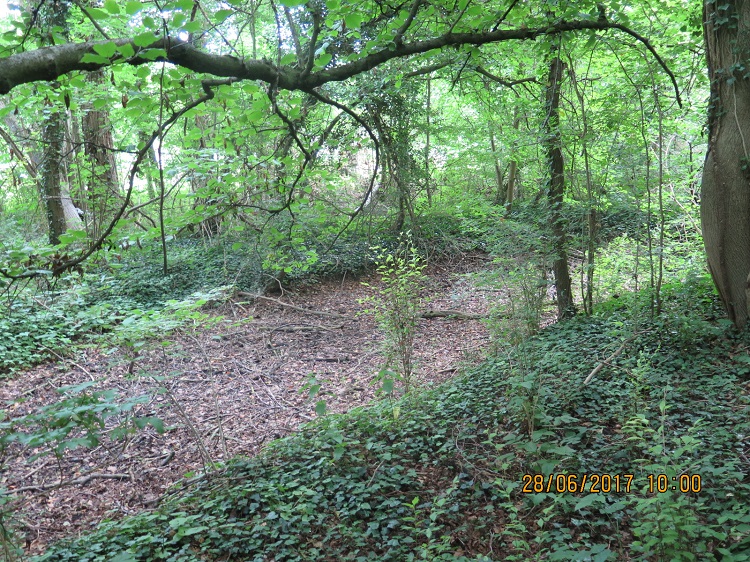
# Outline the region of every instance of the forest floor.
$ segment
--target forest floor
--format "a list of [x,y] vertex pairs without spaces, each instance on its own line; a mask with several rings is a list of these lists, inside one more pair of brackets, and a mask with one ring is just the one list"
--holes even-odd
[[[98,346],[76,351],[70,358],[36,367],[1,385],[0,398],[8,403],[22,396],[26,400],[10,405],[8,415],[20,416],[60,399],[59,387],[97,381],[96,388],[116,388],[119,398],[148,395],[148,401],[136,407],[135,415],[160,417],[168,430],[160,435],[150,425],[124,441],[105,442],[93,450],[82,448],[66,451],[59,461],[51,454],[29,461],[38,450],[8,448],[0,484],[13,494],[20,508],[15,526],[24,529],[28,555],[41,553],[50,542],[89,530],[104,518],[113,519],[153,507],[175,482],[217,462],[258,453],[266,443],[294,432],[302,424],[315,418],[315,401],[325,400],[328,412],[343,412],[373,400],[377,388],[372,382],[385,363],[380,348],[382,338],[373,315],[361,314],[368,307],[360,301],[376,293],[380,281],[375,277],[364,279],[347,278],[306,285],[299,284],[275,297],[251,299],[242,295],[210,312],[225,318],[207,327],[183,328],[155,340],[135,357],[127,349],[105,350]],[[478,317],[486,314],[491,300],[500,298],[501,293],[479,289],[467,274],[490,266],[487,256],[473,255],[428,267],[424,297],[430,297],[425,309],[456,310],[475,316],[470,319],[439,317],[420,319],[415,345],[416,377],[420,386],[439,384],[452,376],[463,366],[479,362],[490,343],[487,327]],[[305,387],[313,375],[322,388],[312,401]]]

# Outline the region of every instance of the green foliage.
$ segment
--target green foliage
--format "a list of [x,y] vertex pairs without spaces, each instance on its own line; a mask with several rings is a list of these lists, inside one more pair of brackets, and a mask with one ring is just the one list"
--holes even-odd
[[[0,425],[0,445],[4,449],[15,441],[24,447],[39,451],[32,458],[53,454],[60,458],[66,450],[82,446],[93,448],[100,444],[104,435],[117,439],[149,424],[154,426],[160,433],[164,430],[160,419],[152,417],[133,417],[132,411],[136,405],[147,402],[150,398],[146,396],[116,402],[117,392],[113,390],[91,390],[97,382],[90,382],[70,387],[64,387],[57,390],[65,396],[61,401],[40,408],[32,413],[18,417],[9,417],[9,410],[3,410]],[[121,417],[115,426],[106,427],[107,419]]]
[[[258,458],[233,461],[226,469],[165,500],[157,510],[100,526],[92,535],[54,545],[39,560],[185,559],[304,560],[337,558],[359,560],[620,560],[635,555],[663,560],[745,559],[750,539],[750,487],[745,474],[745,436],[750,434],[750,400],[745,385],[750,369],[748,335],[735,333],[694,314],[686,304],[712,298],[703,285],[693,285],[674,295],[671,309],[688,311],[683,318],[671,316],[638,322],[638,334],[619,355],[609,357],[633,332],[633,321],[623,309],[571,320],[542,331],[517,348],[436,389],[414,393],[342,415],[328,415],[305,427],[299,435],[275,442]],[[588,490],[524,492],[525,475],[565,480],[589,476]],[[701,492],[672,490],[672,476],[701,475]],[[591,475],[622,476],[609,492],[590,492]],[[669,490],[649,489],[649,478],[667,477]],[[683,322],[697,323],[691,339],[679,326]],[[605,359],[606,363],[586,386],[582,381]],[[624,475],[634,476],[627,490]]]
[[381,247],[372,248],[375,255],[376,272],[380,275],[381,287],[378,288],[377,295],[365,300],[374,307],[364,312],[374,314],[377,319],[384,338],[383,349],[386,360],[385,370],[394,369],[399,380],[403,381],[405,390],[409,391],[412,384],[414,344],[422,299],[419,295],[424,277],[423,271],[426,266],[413,244],[410,232],[399,236],[398,246],[393,252]]

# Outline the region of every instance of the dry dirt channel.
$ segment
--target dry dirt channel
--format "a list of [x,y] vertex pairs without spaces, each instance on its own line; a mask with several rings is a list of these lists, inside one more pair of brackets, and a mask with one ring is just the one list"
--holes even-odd
[[[365,307],[360,301],[377,290],[379,279],[345,279],[296,286],[273,299],[248,299],[241,296],[212,312],[225,318],[209,327],[184,328],[163,337],[170,345],[151,345],[134,360],[122,350],[108,352],[94,347],[76,352],[73,357],[34,368],[0,386],[0,399],[8,402],[23,396],[26,400],[10,405],[9,415],[22,415],[60,398],[55,388],[95,380],[98,388],[115,388],[121,397],[150,395],[149,401],[139,407],[138,414],[158,416],[169,429],[161,435],[149,426],[126,441],[107,442],[92,450],[81,448],[67,451],[59,464],[51,455],[28,462],[34,451],[11,449],[5,453],[0,485],[15,495],[19,508],[16,523],[29,554],[41,553],[49,542],[89,530],[104,518],[117,518],[155,506],[160,496],[176,481],[212,462],[256,454],[267,442],[293,433],[301,424],[315,417],[314,405],[302,389],[313,374],[322,385],[320,395],[330,412],[342,412],[374,399],[373,377],[383,365],[378,328],[372,316],[360,314]],[[478,361],[490,342],[482,320],[436,317],[420,319],[415,349],[419,385],[442,383],[465,365]],[[478,290],[465,274],[489,266],[484,256],[469,256],[427,269],[428,279],[424,294],[430,297],[429,308],[459,310],[472,315],[486,314],[488,293]],[[167,392],[155,393],[160,386]]]

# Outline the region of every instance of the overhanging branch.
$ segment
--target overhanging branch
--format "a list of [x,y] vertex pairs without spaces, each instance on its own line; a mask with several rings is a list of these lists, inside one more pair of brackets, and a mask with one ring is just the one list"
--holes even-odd
[[[403,58],[451,46],[488,44],[516,40],[533,40],[540,36],[587,30],[603,31],[613,29],[624,32],[643,44],[669,76],[674,86],[677,100],[681,105],[679,91],[675,77],[647,39],[623,25],[599,20],[560,21],[548,26],[531,29],[498,30],[468,33],[447,33],[431,39],[406,43],[397,43],[352,62],[309,74],[288,66],[278,66],[267,60],[241,59],[232,56],[212,54],[199,50],[186,41],[173,37],[163,37],[144,48],[136,45],[133,39],[123,38],[118,40],[66,44],[15,54],[0,60],[0,94],[6,94],[18,85],[39,81],[52,81],[73,71],[93,71],[120,62],[137,65],[166,61],[196,72],[240,80],[257,80],[274,84],[280,89],[309,91],[330,82],[343,81],[397,58]],[[94,46],[113,43],[119,47],[129,44],[137,54],[126,60],[112,60],[105,62],[81,62],[85,54],[95,54]],[[166,56],[153,59],[143,55],[146,49],[164,49]]]

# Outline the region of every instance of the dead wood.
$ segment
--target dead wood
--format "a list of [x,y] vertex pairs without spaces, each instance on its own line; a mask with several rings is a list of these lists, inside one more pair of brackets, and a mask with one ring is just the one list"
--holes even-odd
[[429,309],[419,313],[419,316],[423,318],[435,318],[440,317],[453,318],[465,320],[475,320],[484,318],[488,318],[486,314],[482,315],[478,314],[466,313],[461,311],[449,309],[438,310],[434,309]]
[[343,319],[348,320],[353,320],[350,316],[327,312],[307,309],[303,308],[287,303],[275,298],[244,292],[238,292],[237,295],[248,297],[255,299],[261,299],[273,302],[277,304],[303,313],[321,316]]

